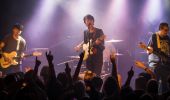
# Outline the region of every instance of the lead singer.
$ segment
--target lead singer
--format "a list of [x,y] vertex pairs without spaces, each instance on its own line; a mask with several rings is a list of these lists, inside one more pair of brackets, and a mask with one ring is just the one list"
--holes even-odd
[[102,29],[101,29],[94,27],[94,18],[93,16],[88,14],[88,15],[85,16],[84,19],[83,18],[85,24],[87,28],[88,29],[84,31],[84,41],[77,46],[75,48],[76,51],[80,51],[82,49],[83,45],[83,44],[87,44],[91,39],[92,42],[90,44],[90,48],[92,48],[92,50],[93,54],[90,54],[87,59],[86,62],[86,66],[88,69],[89,70],[93,72],[97,75],[100,76],[103,64],[103,50],[105,49],[104,42],[104,38],[101,37],[104,37],[104,33],[103,33]]

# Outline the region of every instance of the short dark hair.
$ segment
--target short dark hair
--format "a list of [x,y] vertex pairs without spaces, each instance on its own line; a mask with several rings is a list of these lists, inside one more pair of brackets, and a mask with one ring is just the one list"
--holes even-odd
[[94,22],[94,17],[92,15],[88,14],[83,18],[84,22],[84,24],[86,19],[93,20]]
[[17,28],[17,29],[22,31],[24,27],[24,26],[18,23],[17,23],[13,25],[12,29]]
[[160,22],[159,29],[160,30],[164,28],[162,27],[168,27],[169,29],[169,27],[168,23],[162,22],[161,24]]

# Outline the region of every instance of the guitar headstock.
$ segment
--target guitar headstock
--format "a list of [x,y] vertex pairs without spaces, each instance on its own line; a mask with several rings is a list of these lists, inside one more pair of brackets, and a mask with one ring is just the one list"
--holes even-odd
[[42,54],[42,52],[40,52],[36,51],[31,54],[34,56],[41,56]]

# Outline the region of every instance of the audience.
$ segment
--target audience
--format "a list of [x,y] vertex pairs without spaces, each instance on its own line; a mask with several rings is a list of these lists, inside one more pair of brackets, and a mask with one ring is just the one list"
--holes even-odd
[[[132,66],[128,72],[127,71],[127,76],[128,76],[123,86],[120,86],[118,80],[117,74],[116,57],[113,55],[109,56],[112,64],[112,71],[110,75],[104,80],[97,76],[93,73],[89,71],[86,71],[85,75],[84,80],[79,78],[80,70],[82,65],[84,54],[84,52],[80,54],[80,59],[74,72],[72,76],[71,71],[72,71],[68,63],[65,64],[65,72],[60,72],[57,76],[54,69],[53,58],[53,56],[51,52],[47,52],[49,53],[46,53],[46,58],[48,62],[48,65],[43,67],[40,72],[40,76],[38,75],[39,67],[41,64],[41,60],[40,62],[36,56],[34,69],[30,69],[25,73],[21,72],[15,73],[0,77],[0,100],[170,100],[170,89],[169,87],[169,91],[161,94],[163,95],[158,94],[159,83],[156,81],[154,76],[149,69],[144,72],[140,73],[136,79],[135,80],[135,89],[132,88],[130,84],[135,72],[134,73],[133,68]],[[170,77],[168,77],[167,85],[170,87],[170,81]],[[138,61],[138,65],[142,65],[142,68],[147,68],[139,62]]]

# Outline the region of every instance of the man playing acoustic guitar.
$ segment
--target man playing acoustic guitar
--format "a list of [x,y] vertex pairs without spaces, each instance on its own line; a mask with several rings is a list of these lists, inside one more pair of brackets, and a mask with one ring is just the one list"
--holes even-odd
[[[91,15],[86,15],[84,18],[84,22],[87,28],[88,29],[84,31],[84,41],[82,43],[75,47],[75,50],[78,51],[79,51],[82,47],[85,52],[85,54],[84,60],[86,60],[86,67],[91,71],[97,75],[100,76],[103,63],[103,51],[105,48],[104,44],[104,40],[105,36],[102,30],[103,29],[99,29],[95,27],[94,26],[94,17]],[[88,55],[87,57],[86,55],[87,53]]]

